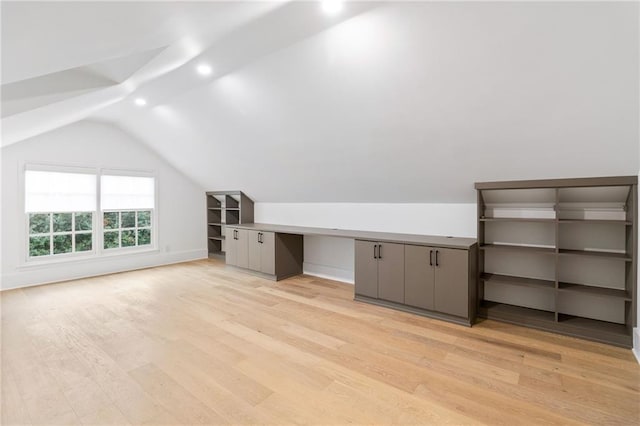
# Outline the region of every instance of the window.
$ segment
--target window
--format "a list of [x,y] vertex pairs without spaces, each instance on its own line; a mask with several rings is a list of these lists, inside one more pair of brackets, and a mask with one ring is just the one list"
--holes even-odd
[[149,210],[132,210],[130,211],[111,211],[103,213],[104,249],[151,245],[151,222],[152,212]]
[[54,213],[29,213],[29,256],[33,257],[60,254],[93,251],[93,212],[75,212],[71,213],[61,212]]
[[27,166],[25,173],[25,206],[27,237],[27,259],[58,258],[81,255],[88,256],[124,249],[148,248],[154,246],[155,181],[154,177],[128,176],[109,174],[99,174],[97,170],[78,172],[57,171],[52,167]]
[[27,214],[28,226],[28,257],[36,257],[58,255],[93,251],[93,213],[96,203],[96,176],[90,174],[41,171],[27,170],[25,176],[25,210]]
[[106,250],[120,248],[142,246],[148,246],[152,244],[152,234],[153,210],[155,203],[155,178],[145,177],[104,175],[101,178],[101,201],[103,213],[103,248]]

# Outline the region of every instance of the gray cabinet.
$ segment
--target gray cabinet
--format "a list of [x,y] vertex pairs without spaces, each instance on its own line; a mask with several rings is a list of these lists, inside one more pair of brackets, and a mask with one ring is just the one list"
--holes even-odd
[[378,297],[382,299],[399,303],[404,303],[404,245],[391,243],[378,243]]
[[261,267],[261,254],[260,235],[260,231],[248,231],[249,249],[249,257],[248,268],[255,271],[260,271]]
[[469,258],[468,251],[462,250],[406,245],[405,250],[405,304],[421,308],[466,318],[469,314]]
[[404,246],[401,244],[364,241],[356,241],[355,258],[355,273],[356,293],[364,296],[382,299],[398,303],[404,303]]
[[377,256],[377,243],[366,241],[355,240],[355,293],[361,295],[373,298],[378,298],[378,279]]
[[464,249],[455,249],[412,244],[355,240],[355,299],[468,325],[472,324],[475,317],[475,269],[476,245]]
[[249,268],[249,235],[247,230],[228,227],[227,229],[226,250],[226,263],[230,265],[245,268]]
[[236,228],[226,228],[225,253],[225,258],[226,264],[234,266],[238,265],[237,264],[237,252],[235,235],[236,235]]
[[469,316],[469,259],[468,252],[463,250],[437,248],[434,253],[435,267],[435,304],[434,308],[436,311],[465,318]]
[[272,232],[266,232],[249,230],[247,231],[248,247],[248,268],[255,271],[271,275],[275,274],[275,234]]
[[276,258],[275,237],[275,233],[271,232],[260,232],[260,244],[261,248],[260,253],[260,257],[261,261],[260,266],[260,270],[262,273],[274,275],[275,274]]
[[433,248],[421,246],[405,245],[405,303],[408,305],[430,310],[434,310],[435,276],[433,261]]
[[225,241],[226,251],[226,264],[231,266],[238,267],[265,278],[279,280],[302,273],[303,253],[303,239],[301,235],[297,235],[252,229],[247,229],[240,226],[227,226],[227,237]]

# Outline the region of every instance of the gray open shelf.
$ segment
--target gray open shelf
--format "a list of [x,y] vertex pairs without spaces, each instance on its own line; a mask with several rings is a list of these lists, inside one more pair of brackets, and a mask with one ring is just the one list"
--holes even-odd
[[225,245],[224,247],[226,225],[248,223],[253,223],[254,219],[254,202],[241,191],[207,191],[206,196],[207,220],[207,236],[209,256],[224,259],[225,255]]
[[636,326],[637,298],[637,176],[589,178],[475,183],[478,194],[478,284],[479,316],[625,347],[632,347],[632,329]]

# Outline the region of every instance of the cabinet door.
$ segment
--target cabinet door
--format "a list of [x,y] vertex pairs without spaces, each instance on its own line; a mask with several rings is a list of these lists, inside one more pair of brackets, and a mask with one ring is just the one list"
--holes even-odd
[[236,241],[234,238],[235,233],[235,228],[226,227],[225,232],[225,258],[226,264],[234,266],[238,265],[237,264],[237,256]]
[[405,304],[425,309],[434,310],[434,299],[435,273],[433,264],[435,248],[421,246],[405,245]]
[[377,260],[374,256],[374,249],[377,243],[373,242],[355,240],[355,294],[376,298],[378,297],[378,277]]
[[248,268],[259,272],[261,268],[261,245],[259,242],[259,237],[260,231],[247,230],[248,250]]
[[435,269],[435,310],[441,312],[466,318],[469,316],[469,288],[468,251],[464,250],[448,249],[437,248],[438,260]]
[[266,274],[275,275],[275,233],[271,232],[262,232],[260,248],[261,254],[261,262],[260,271]]
[[380,243],[378,250],[378,298],[399,303],[404,303],[404,274],[405,270],[404,259],[404,244]]
[[236,234],[238,239],[235,242],[235,246],[237,254],[237,261],[236,266],[243,268],[249,268],[249,231],[244,229],[238,229]]

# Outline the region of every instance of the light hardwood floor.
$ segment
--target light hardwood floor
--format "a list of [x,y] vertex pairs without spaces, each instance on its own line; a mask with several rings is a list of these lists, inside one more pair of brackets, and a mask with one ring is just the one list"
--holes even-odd
[[489,321],[468,328],[352,301],[353,286],[303,275],[276,283],[228,270],[218,261],[199,261],[2,293],[2,424],[300,424],[391,423],[434,424],[637,424],[640,420],[640,367],[628,350]]

